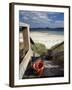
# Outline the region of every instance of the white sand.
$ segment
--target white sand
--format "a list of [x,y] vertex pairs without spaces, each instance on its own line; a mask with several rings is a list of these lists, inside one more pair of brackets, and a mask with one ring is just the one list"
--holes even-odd
[[37,42],[45,44],[47,48],[50,48],[54,45],[63,41],[64,41],[64,36],[62,35],[48,35],[50,34],[43,32],[45,33],[39,32],[31,32],[30,34],[31,38],[35,41],[33,42]]
[[[62,42],[63,40],[64,42],[64,36],[62,35],[52,35],[54,34],[50,35],[48,33],[44,32],[30,32],[30,35],[33,40],[33,41],[39,43],[37,42],[41,43],[45,44],[45,45],[48,49],[52,47],[54,45]],[[19,38],[20,42],[23,42],[23,37],[21,32],[20,34],[20,40]]]

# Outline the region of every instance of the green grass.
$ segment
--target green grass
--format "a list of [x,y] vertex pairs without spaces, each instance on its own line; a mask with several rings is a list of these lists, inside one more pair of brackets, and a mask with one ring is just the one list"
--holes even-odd
[[47,49],[45,45],[41,43],[35,43],[35,45],[32,45],[32,50],[40,55],[44,55],[47,51]]

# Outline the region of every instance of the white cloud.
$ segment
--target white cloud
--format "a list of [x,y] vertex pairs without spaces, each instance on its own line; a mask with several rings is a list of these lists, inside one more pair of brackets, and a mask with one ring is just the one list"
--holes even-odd
[[[23,21],[27,23],[30,23],[31,27],[32,26],[40,27],[38,26],[45,27],[53,27],[51,28],[60,27],[64,27],[64,21],[60,20],[54,20],[54,18],[56,18],[59,13],[53,12],[51,12],[47,13],[49,12],[45,12],[31,11],[21,11],[20,14],[22,18],[20,19]],[[56,14],[56,15],[55,16],[55,14]]]
[[23,16],[22,19],[28,20],[29,18],[25,16]]
[[49,18],[48,17],[47,13],[41,12],[32,12],[31,15],[31,19],[36,21],[32,21],[34,22],[43,23],[47,23],[53,20]]
[[57,27],[64,27],[64,21],[63,21],[57,20],[59,21],[55,21],[55,25],[57,25]]

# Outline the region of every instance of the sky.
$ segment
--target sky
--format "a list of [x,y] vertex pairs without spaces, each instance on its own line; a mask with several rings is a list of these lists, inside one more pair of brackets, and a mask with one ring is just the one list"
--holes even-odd
[[20,10],[19,13],[19,22],[24,23],[26,23],[30,25],[30,28],[48,28],[46,27],[53,28],[59,28],[57,27],[63,28],[64,26],[64,13],[56,12],[52,12],[38,11],[28,11]]

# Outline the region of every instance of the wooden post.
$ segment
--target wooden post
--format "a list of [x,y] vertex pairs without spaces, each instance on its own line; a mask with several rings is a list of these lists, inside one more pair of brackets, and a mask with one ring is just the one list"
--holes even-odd
[[29,28],[26,27],[21,28],[23,29],[23,36],[24,48],[24,54],[26,54],[29,49],[29,45],[28,36],[29,38],[28,34],[28,30],[27,29]]

